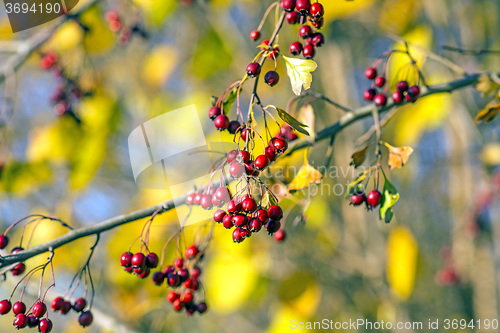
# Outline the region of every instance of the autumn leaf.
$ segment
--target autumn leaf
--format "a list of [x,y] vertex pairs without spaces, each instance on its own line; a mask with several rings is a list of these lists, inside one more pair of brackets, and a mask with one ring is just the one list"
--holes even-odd
[[475,87],[478,91],[482,93],[482,96],[487,96],[492,95],[500,89],[500,84],[491,80],[491,78],[487,75],[482,75],[478,80],[478,82]]
[[288,191],[294,191],[302,189],[307,187],[314,183],[316,184],[320,183],[323,175],[320,172],[310,165],[307,159],[307,150],[306,152],[306,159],[305,157],[304,165],[300,168],[298,172],[292,181],[288,186]]
[[492,121],[500,111],[500,101],[498,100],[493,100],[482,110],[476,115],[475,119],[476,123],[480,123],[481,121],[488,122]]
[[397,227],[390,234],[387,245],[387,278],[391,288],[401,299],[405,300],[409,298],[414,288],[417,267],[418,251],[418,245],[409,229],[405,227]]
[[270,105],[265,108],[266,109],[270,107],[271,107],[275,108],[280,118],[296,130],[301,133],[309,136],[309,132],[308,131],[304,129],[304,127],[308,127],[307,125],[302,123],[297,120],[287,112],[284,110],[277,107],[273,105]]
[[368,150],[368,146],[365,146],[365,147],[359,150],[352,154],[351,158],[352,158],[350,165],[354,165],[355,168],[359,167],[364,161],[366,159],[366,155]]
[[403,167],[406,163],[408,161],[409,157],[413,152],[413,148],[409,146],[398,147],[394,147],[390,145],[386,142],[385,144],[389,150],[389,158],[388,162],[390,169],[391,170]]
[[384,220],[386,224],[391,221],[393,216],[393,212],[392,208],[398,201],[400,196],[397,190],[392,183],[391,184],[384,174],[385,179],[384,184],[382,196],[382,199],[379,211],[380,219]]
[[[233,105],[236,100],[238,89],[239,88],[235,87],[229,92],[224,102],[223,103],[224,112],[225,114],[229,114]],[[240,89],[240,93],[241,91],[243,89]]]
[[312,72],[317,69],[317,64],[312,60],[307,60],[295,58],[291,58],[283,56],[286,64],[288,76],[290,77],[293,92],[297,95],[301,95],[302,87],[306,90],[310,88],[312,81]]

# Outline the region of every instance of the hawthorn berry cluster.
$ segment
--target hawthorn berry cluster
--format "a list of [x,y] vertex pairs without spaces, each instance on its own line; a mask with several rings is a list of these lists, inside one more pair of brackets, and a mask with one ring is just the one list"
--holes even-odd
[[137,35],[143,38],[147,38],[148,35],[145,29],[138,23],[133,24],[130,26],[125,25],[119,15],[117,11],[110,10],[105,13],[105,19],[108,23],[108,29],[118,35],[118,44],[122,46],[126,46],[134,35]]
[[[13,266],[10,270],[13,276],[18,276],[25,272],[26,266],[23,262],[20,262]],[[1,235],[0,236],[0,249],[5,249],[9,243],[9,239],[7,235],[3,234]],[[22,247],[15,247],[11,250],[10,254],[16,254],[24,250]]]
[[[39,332],[44,333],[49,333],[52,329],[52,323],[50,319],[46,318],[41,318],[47,313],[47,308],[43,301],[38,301],[34,303],[28,311],[26,305],[22,301],[22,300],[15,302],[13,306],[10,299],[5,299],[0,302],[0,315],[4,315],[9,313],[11,309],[15,317],[13,324],[17,329],[20,329],[28,327],[33,328],[38,327]],[[25,312],[31,312],[27,316]]]
[[72,308],[76,313],[80,313],[78,319],[79,324],[83,327],[90,326],[93,321],[93,316],[91,310],[83,311],[87,306],[88,302],[87,302],[86,298],[82,297],[77,298],[73,303],[73,304],[69,301],[64,299],[63,297],[59,296],[54,299],[51,303],[51,307],[54,312],[59,312],[64,315],[68,313]]
[[126,252],[121,255],[120,261],[121,265],[127,273],[133,273],[142,280],[150,275],[150,270],[156,268],[159,263],[159,258],[157,254],[152,252],[146,255],[142,252],[138,252],[134,254],[130,252]]
[[369,209],[370,210],[376,207],[380,204],[382,197],[382,195],[378,190],[374,189],[367,194],[369,195],[366,195],[366,193],[362,191],[358,191],[352,194],[349,199],[351,204],[355,206],[359,206],[365,203],[368,210]]

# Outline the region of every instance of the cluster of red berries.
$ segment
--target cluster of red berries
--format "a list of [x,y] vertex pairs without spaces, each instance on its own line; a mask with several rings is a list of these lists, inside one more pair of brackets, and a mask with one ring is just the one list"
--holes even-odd
[[[298,33],[299,37],[303,39],[305,45],[298,41],[298,40],[290,44],[289,51],[296,56],[302,53],[306,59],[312,59],[315,55],[316,51],[315,48],[320,47],[324,45],[325,39],[322,33],[316,31],[321,29],[324,23],[324,7],[318,2],[311,4],[311,0],[281,0],[281,8],[287,12],[286,17],[287,22],[291,24],[302,23]],[[310,24],[304,23],[306,18],[307,18]]]
[[[387,102],[387,97],[385,93],[387,90],[387,86],[384,92],[377,92],[376,88],[382,88],[386,83],[386,78],[382,75],[377,75],[377,69],[374,67],[368,67],[365,71],[365,75],[369,80],[373,80],[372,87],[365,90],[363,96],[365,100],[369,101],[373,101],[374,104],[378,106],[384,106]],[[408,81],[399,81],[396,85],[396,90],[393,91],[391,96],[393,100],[396,104],[402,103],[404,99],[412,103],[416,101],[420,94],[420,89],[417,85],[409,86]]]
[[369,209],[370,210],[376,207],[380,204],[382,199],[382,195],[378,190],[374,189],[368,193],[368,195],[365,194],[365,192],[356,192],[351,195],[349,199],[351,204],[355,206],[359,206],[365,203],[368,210]]
[[158,255],[152,252],[146,255],[141,252],[138,252],[134,254],[130,252],[126,252],[122,254],[120,260],[121,266],[124,267],[124,270],[129,273],[135,273],[138,278],[144,279],[150,275],[150,270],[158,267],[159,259]]
[[298,137],[291,126],[287,124],[286,124],[282,126],[281,125],[279,134],[276,136],[283,138],[289,142],[291,142],[297,139],[298,139]]
[[[18,263],[10,270],[13,275],[16,276],[23,274],[26,268],[25,264],[23,262],[19,262],[21,263]],[[4,249],[8,246],[9,242],[9,237],[3,234],[1,235],[0,236],[0,249]],[[24,250],[24,248],[20,247],[15,247],[11,250],[10,254],[16,254]]]
[[80,313],[78,320],[79,324],[83,327],[90,326],[93,321],[93,316],[90,310],[84,311],[84,310],[87,305],[87,300],[82,297],[77,298],[71,305],[71,302],[66,300],[62,297],[56,297],[51,303],[51,307],[54,312],[58,311],[65,315],[72,309],[77,313]]
[[221,207],[229,201],[231,197],[229,190],[224,186],[217,188],[210,186],[201,193],[196,191],[189,193],[186,199],[186,203],[189,205],[200,205],[203,209],[208,210],[212,209],[214,206]]
[[0,314],[4,315],[8,313],[12,310],[15,317],[13,324],[17,329],[21,329],[27,327],[33,328],[38,327],[39,332],[44,333],[51,332],[53,326],[51,320],[47,318],[39,319],[47,313],[47,307],[43,301],[38,301],[32,305],[30,314],[26,315],[27,308],[25,304],[21,301],[15,302],[13,306],[10,300],[5,299],[0,302]]
[[118,34],[118,42],[122,47],[128,44],[134,34],[141,36],[143,38],[147,38],[147,33],[141,25],[137,24],[130,27],[124,25],[121,19],[116,11],[112,10],[105,13],[105,18],[108,23],[108,26],[111,31]]

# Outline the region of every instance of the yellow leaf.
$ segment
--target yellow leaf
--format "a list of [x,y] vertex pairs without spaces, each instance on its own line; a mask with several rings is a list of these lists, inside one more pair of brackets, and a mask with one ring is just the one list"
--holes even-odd
[[317,69],[317,64],[312,60],[301,59],[295,58],[291,58],[283,56],[286,64],[288,76],[290,77],[293,92],[297,95],[301,95],[302,87],[306,90],[310,88],[312,81],[312,72]]
[[80,15],[81,22],[90,29],[86,32],[84,36],[84,44],[86,49],[90,52],[101,52],[105,51],[109,48],[114,44],[114,36],[108,26],[103,20],[98,7],[92,7],[87,10]]
[[489,144],[488,144],[483,148],[481,152],[480,157],[483,163],[489,166],[493,166],[500,165],[500,144],[498,143],[491,143]]
[[387,276],[390,287],[401,299],[405,300],[409,298],[413,290],[417,266],[418,246],[412,234],[408,228],[404,227],[398,227],[391,232],[387,245]]
[[81,44],[84,34],[82,27],[74,20],[68,20],[62,25],[44,45],[44,49],[49,50],[55,51],[58,53],[69,50],[73,49]]
[[368,146],[365,146],[365,147],[353,153],[351,157],[352,158],[352,162],[351,160],[350,165],[354,165],[355,168],[359,167],[365,160],[366,159],[366,155],[368,150]]
[[155,47],[144,61],[143,68],[142,77],[147,84],[153,87],[161,87],[171,74],[177,65],[178,55],[175,49],[164,45]]
[[288,191],[294,191],[302,189],[307,187],[314,183],[318,184],[321,182],[322,176],[321,172],[312,167],[306,159],[304,164],[299,170],[292,181],[288,186]]
[[397,147],[392,146],[387,143],[385,143],[389,151],[389,156],[388,163],[391,170],[398,168],[400,168],[404,166],[408,160],[410,155],[412,154],[413,150],[414,149],[409,146]]
[[478,91],[482,93],[483,96],[486,96],[494,94],[498,90],[500,94],[499,88],[500,90],[500,84],[497,83],[491,80],[490,76],[486,75],[482,75],[479,79],[478,82],[475,87]]
[[500,104],[498,100],[493,100],[482,110],[477,114],[475,119],[476,123],[480,123],[481,121],[488,122],[492,121],[500,111]]

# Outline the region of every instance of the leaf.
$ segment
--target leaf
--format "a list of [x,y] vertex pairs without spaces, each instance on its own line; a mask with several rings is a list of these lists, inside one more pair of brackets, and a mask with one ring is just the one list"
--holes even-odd
[[310,130],[310,136],[313,141],[314,141],[315,137],[315,115],[313,107],[309,104],[308,104],[304,106],[303,106],[299,112],[299,121],[305,124]]
[[475,119],[476,123],[480,123],[481,121],[488,122],[492,121],[500,111],[500,101],[498,100],[493,100],[482,110],[476,115]]
[[300,122],[290,115],[289,113],[282,109],[275,107],[280,118],[287,123],[296,130],[301,133],[309,136],[309,132],[308,131],[303,128],[308,126]]
[[391,288],[401,299],[405,300],[409,298],[413,290],[414,286],[417,268],[418,250],[418,245],[409,229],[405,227],[397,227],[390,234],[387,244],[387,278]]
[[388,162],[390,169],[391,170],[403,167],[406,163],[408,161],[409,157],[413,152],[413,148],[409,146],[398,147],[394,147],[390,145],[386,142],[385,144],[389,150],[389,158]]
[[306,90],[310,88],[312,81],[312,77],[311,72],[317,69],[317,64],[312,60],[307,60],[295,58],[291,58],[283,56],[286,64],[288,76],[290,77],[293,92],[297,95],[301,95],[302,87]]
[[351,160],[350,165],[354,165],[355,168],[359,167],[364,161],[366,159],[366,155],[368,150],[368,146],[365,146],[365,147],[359,150],[352,154],[351,159],[352,157],[352,162]]
[[385,220],[385,223],[389,223],[392,219],[393,215],[392,207],[396,204],[400,196],[396,188],[389,181],[384,175],[385,180],[383,189],[381,205],[379,210],[380,218],[381,219]]
[[481,161],[486,165],[491,167],[492,166],[500,165],[500,144],[498,143],[490,143],[486,145],[485,145],[480,154]]
[[345,197],[348,198],[349,198],[350,195],[356,192],[358,186],[366,177],[371,170],[372,169],[367,169],[356,178],[355,180],[348,184],[348,186]]
[[478,82],[475,87],[478,91],[482,93],[482,96],[487,96],[492,95],[500,89],[500,84],[497,83],[491,80],[490,76],[486,75],[482,75],[478,80]]
[[268,206],[273,205],[277,204],[277,202],[274,196],[270,195],[269,191],[265,191],[267,192],[262,196],[261,202],[261,206],[264,207],[270,207]]
[[[227,114],[231,111],[232,106],[233,106],[237,96],[238,87],[234,87],[228,94],[223,104],[224,113]],[[241,88],[240,91],[242,90]]]
[[297,174],[292,181],[288,186],[288,191],[294,191],[302,189],[308,187],[312,184],[316,184],[320,183],[323,176],[320,172],[313,167],[307,162],[306,165],[302,166],[299,170]]

